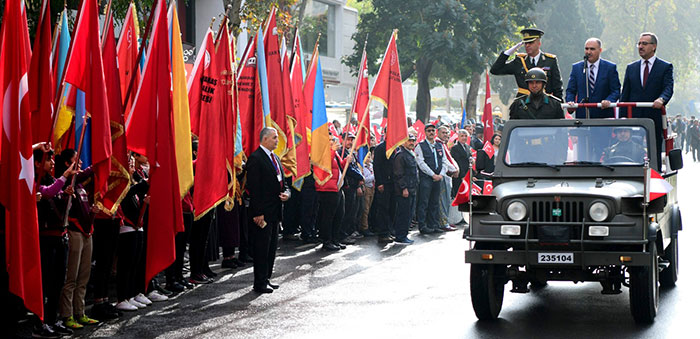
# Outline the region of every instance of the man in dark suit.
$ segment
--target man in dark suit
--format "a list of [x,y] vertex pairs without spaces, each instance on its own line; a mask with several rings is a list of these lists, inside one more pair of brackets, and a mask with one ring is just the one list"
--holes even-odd
[[482,124],[478,123],[477,125],[476,123],[475,131],[471,138],[471,148],[478,150],[482,149],[484,144],[484,128]]
[[640,118],[651,118],[655,124],[657,170],[661,169],[661,148],[663,144],[663,136],[661,108],[668,103],[673,94],[673,65],[655,56],[658,40],[654,33],[646,32],[641,34],[637,46],[641,59],[627,65],[620,101],[625,102],[653,102],[653,108],[633,108],[633,117]]
[[278,141],[277,131],[273,128],[265,127],[260,134],[260,146],[250,156],[247,163],[247,189],[250,196],[249,214],[254,227],[252,232],[254,260],[254,291],[261,293],[270,293],[279,286],[271,283],[269,279],[272,274],[277,244],[279,225],[282,218],[282,202],[288,200],[290,193],[285,184],[280,160],[272,151],[277,147]]
[[[620,93],[620,87],[619,76],[616,68],[616,64],[600,58],[600,54],[602,51],[602,42],[596,38],[589,38],[585,44],[585,54],[588,61],[580,61],[573,64],[566,92],[566,100],[569,104],[585,102],[597,103],[600,102],[605,109],[593,108],[589,108],[589,118],[610,118],[614,117],[614,110],[609,107],[611,102],[615,102],[619,99]],[[586,111],[583,107],[576,110],[576,118],[586,118]],[[588,66],[585,70],[583,66]],[[568,111],[573,112],[573,108]]]
[[470,169],[471,148],[468,144],[469,135],[467,131],[463,129],[458,131],[458,141],[450,150],[450,154],[457,163],[459,167],[459,173],[457,178],[452,178],[452,185],[451,196],[454,198],[459,190],[459,187],[463,179],[468,173]]

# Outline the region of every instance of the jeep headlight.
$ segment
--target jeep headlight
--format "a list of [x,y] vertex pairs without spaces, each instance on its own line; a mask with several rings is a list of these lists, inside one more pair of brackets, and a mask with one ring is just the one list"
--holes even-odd
[[526,207],[524,203],[520,201],[513,201],[508,205],[507,210],[507,215],[510,219],[514,221],[518,221],[522,220],[526,217],[527,213],[527,211]]
[[590,205],[589,211],[589,215],[592,220],[596,222],[601,222],[607,219],[609,215],[609,208],[605,203],[598,201]]

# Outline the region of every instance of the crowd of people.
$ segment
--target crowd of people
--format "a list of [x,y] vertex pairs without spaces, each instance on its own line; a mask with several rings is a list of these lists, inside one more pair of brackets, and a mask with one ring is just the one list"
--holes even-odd
[[[254,265],[255,275],[254,290],[259,293],[270,293],[280,286],[270,282],[278,240],[310,244],[324,251],[339,251],[355,244],[358,238],[374,238],[382,246],[392,243],[407,245],[414,241],[408,236],[410,228],[427,235],[453,231],[467,223],[451,203],[462,180],[471,170],[472,148],[476,149],[476,175],[485,179],[493,169],[493,159],[483,154],[483,125],[468,122],[464,129],[436,121],[425,126],[424,140],[417,142],[419,132],[410,127],[408,140],[387,158],[385,141],[377,142],[373,134],[364,157],[357,151],[351,151],[355,136],[350,127],[338,137],[331,136],[333,156],[331,179],[322,184],[308,175],[299,189],[293,188],[291,178],[284,178],[281,161],[270,151],[276,147],[277,135],[274,129],[264,128],[261,135],[260,157],[251,154],[240,177],[247,179],[247,189],[242,202],[229,210],[223,203],[197,220],[193,216],[191,190],[182,201],[185,231],[176,235],[176,260],[170,267],[146,284],[145,274],[149,203],[149,162],[146,156],[133,152],[129,154],[130,187],[114,215],[107,215],[94,201],[91,167],[83,168],[75,150],[65,149],[55,154],[50,144],[42,143],[34,145],[34,168],[37,185],[37,209],[39,218],[44,317],[29,316],[36,337],[56,337],[139,310],[197,285],[211,283],[217,275],[209,266],[221,257],[221,269],[234,269]],[[26,314],[21,300],[8,293],[7,287],[2,285],[10,316],[5,318],[5,328],[13,332]],[[265,178],[265,167],[271,158],[274,171],[271,178]],[[497,152],[501,136],[496,133],[490,141]],[[196,161],[198,143],[193,143],[193,157]],[[274,191],[269,200],[260,192]]]
[[691,153],[695,162],[700,162],[700,121],[694,115],[689,118],[678,115],[668,124],[676,135],[675,141],[676,143],[676,147],[682,150],[686,153]]

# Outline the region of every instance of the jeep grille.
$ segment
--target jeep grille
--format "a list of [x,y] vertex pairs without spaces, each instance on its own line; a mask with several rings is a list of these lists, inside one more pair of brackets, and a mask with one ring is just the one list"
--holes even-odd
[[557,202],[549,200],[551,201],[533,201],[531,204],[531,222],[582,222],[585,218],[583,201],[567,200],[562,200]]

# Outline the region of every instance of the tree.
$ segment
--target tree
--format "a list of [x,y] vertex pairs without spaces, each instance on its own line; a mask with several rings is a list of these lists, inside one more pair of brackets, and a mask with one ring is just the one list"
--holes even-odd
[[481,73],[486,67],[488,60],[495,58],[499,45],[515,30],[516,26],[527,22],[524,13],[533,6],[535,0],[510,1],[504,0],[487,1],[467,0],[441,0],[437,1],[405,0],[399,3],[391,0],[375,0],[372,4],[373,10],[360,15],[360,21],[353,39],[355,43],[354,53],[342,61],[356,73],[361,56],[365,38],[368,37],[367,49],[369,73],[376,74],[390,34],[394,28],[398,29],[398,46],[403,80],[413,78],[418,86],[416,100],[417,118],[426,122],[430,115],[430,88],[438,82],[431,84],[431,73],[438,64],[450,71],[452,80],[470,79],[475,71]]
[[700,0],[632,0],[621,2],[615,2],[596,0],[596,6],[600,12],[616,14],[602,17],[605,26],[602,36],[605,45],[610,46],[608,50],[608,57],[619,65],[618,70],[622,79],[624,75],[626,64],[639,59],[636,46],[640,33],[649,31],[655,33],[659,38],[657,56],[673,63],[674,67],[674,95],[668,107],[669,114],[679,112],[684,110],[688,101],[697,98],[696,89],[700,86],[698,74],[699,70],[697,56],[700,51],[700,24],[697,19],[700,15]]

